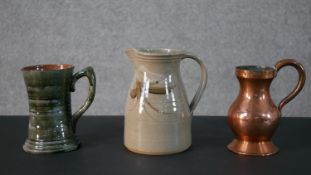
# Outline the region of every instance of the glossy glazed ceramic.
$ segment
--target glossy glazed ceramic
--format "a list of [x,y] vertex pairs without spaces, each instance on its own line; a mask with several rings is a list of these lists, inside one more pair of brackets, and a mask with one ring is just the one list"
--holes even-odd
[[[238,154],[262,156],[272,155],[278,152],[278,148],[271,142],[271,138],[278,126],[283,106],[295,97],[303,88],[305,80],[305,74],[303,66],[295,60],[289,59],[283,59],[276,63],[275,68],[255,66],[238,66],[236,69],[236,75],[240,83],[240,91],[239,95],[230,107],[228,114],[228,121],[231,128],[236,137],[228,146],[228,149]],[[299,72],[299,80],[297,85],[293,91],[286,97],[282,100],[278,106],[274,104],[271,98],[269,90],[271,82],[275,77],[280,69],[285,66],[293,66]]]
[[[169,49],[127,49],[126,52],[134,66],[135,74],[128,94],[128,98],[125,110],[125,118],[124,141],[125,146],[130,150],[137,153],[153,155],[173,154],[183,151],[190,147],[191,143],[191,119],[193,111],[197,105],[206,86],[207,80],[207,73],[204,65],[197,57],[184,51]],[[199,63],[201,70],[201,80],[200,85],[193,99],[189,105],[180,74],[180,61],[185,58],[190,58]]]
[[[39,65],[24,67],[22,70],[27,90],[29,103],[29,111],[30,115],[28,129],[28,136],[24,145],[23,148],[26,152],[33,153],[44,153],[65,152],[74,150],[78,148],[79,142],[75,135],[76,126],[77,122],[81,116],[88,108],[92,103],[95,96],[95,89],[96,83],[94,71],[92,67],[88,67],[80,71],[73,75],[73,71],[74,67],[72,65],[64,64],[60,65],[56,64],[50,65]],[[89,94],[87,99],[81,108],[72,115],[71,110],[71,92],[73,92],[75,83],[78,79],[84,76],[88,78],[90,86],[89,87]]]

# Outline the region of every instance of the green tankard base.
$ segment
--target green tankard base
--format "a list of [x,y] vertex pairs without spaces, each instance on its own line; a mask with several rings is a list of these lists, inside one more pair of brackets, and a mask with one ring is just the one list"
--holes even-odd
[[76,150],[77,149],[80,147],[80,141],[77,139],[69,139],[54,141],[51,142],[35,141],[27,139],[24,145],[23,146],[23,150],[29,153],[38,154],[63,152],[67,152]]

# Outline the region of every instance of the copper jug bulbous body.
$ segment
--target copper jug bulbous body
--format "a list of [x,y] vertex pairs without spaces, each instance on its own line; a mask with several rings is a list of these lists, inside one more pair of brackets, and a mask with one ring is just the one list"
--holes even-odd
[[[270,67],[250,66],[240,66],[236,67],[236,75],[240,83],[240,93],[229,109],[228,114],[228,122],[230,127],[235,135],[235,139],[227,146],[229,150],[239,154],[263,156],[274,154],[278,152],[278,148],[272,143],[271,139],[278,126],[281,115],[281,110],[283,106],[291,100],[302,90],[305,80],[305,74],[303,66],[293,59],[284,59],[278,62],[277,62],[274,68]],[[275,105],[271,98],[269,90],[272,81],[276,76],[278,71],[283,67],[288,65],[293,66],[299,72],[299,80],[294,90],[286,97],[282,100],[278,106]]]

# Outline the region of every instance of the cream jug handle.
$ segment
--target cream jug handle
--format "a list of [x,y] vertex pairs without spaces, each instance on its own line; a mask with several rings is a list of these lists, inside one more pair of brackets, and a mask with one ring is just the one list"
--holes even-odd
[[188,58],[192,59],[197,62],[200,66],[201,72],[201,77],[200,84],[191,102],[189,107],[190,109],[191,115],[199,102],[204,91],[205,90],[208,78],[208,76],[207,71],[204,64],[203,63],[198,57],[191,54],[185,54],[183,57],[183,59]]
[[294,98],[295,98],[302,89],[304,85],[306,77],[306,72],[305,74],[304,68],[300,63],[293,59],[282,59],[275,64],[275,68],[277,72],[282,68],[286,66],[292,66],[297,70],[299,75],[299,79],[297,84],[295,88],[282,100],[281,101],[278,106],[278,110],[281,111],[281,110],[284,106],[285,105]]

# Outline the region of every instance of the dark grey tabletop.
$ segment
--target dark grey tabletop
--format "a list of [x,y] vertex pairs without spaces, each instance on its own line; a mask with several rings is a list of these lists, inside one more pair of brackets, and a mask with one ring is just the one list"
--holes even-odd
[[240,156],[230,152],[226,149],[226,145],[230,142],[233,136],[228,127],[225,117],[194,117],[193,124],[193,146],[187,151],[179,154],[167,156],[147,156],[135,154],[128,151],[123,147],[123,117],[119,116],[83,117],[78,125],[78,136],[82,142],[82,146],[79,150],[71,152],[47,155],[33,155],[26,153],[22,150],[22,146],[26,137],[28,118],[19,116],[0,116],[0,134],[1,138],[0,147],[0,175],[16,174],[47,175],[59,175],[63,174],[70,175],[77,175],[84,174],[93,175],[97,174],[114,175],[119,174],[136,175],[171,174],[169,175],[195,174],[248,175],[260,174],[264,175],[273,174],[288,174],[307,175],[311,174],[311,118],[282,118],[281,123],[273,139],[274,143],[280,148],[280,152],[274,156],[264,157],[260,157]]

